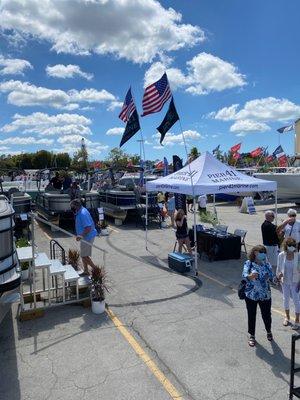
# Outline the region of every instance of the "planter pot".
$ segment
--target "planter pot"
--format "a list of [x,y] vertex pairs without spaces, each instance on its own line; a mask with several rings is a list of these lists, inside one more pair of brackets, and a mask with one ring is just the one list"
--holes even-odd
[[27,270],[22,270],[21,274],[22,278],[22,280],[27,280],[29,277],[29,269],[25,269]]
[[104,313],[105,309],[105,301],[97,301],[91,300],[92,308],[92,312],[95,314],[100,314]]
[[101,236],[108,236],[109,234],[109,232],[107,228],[103,228],[105,229],[101,229]]

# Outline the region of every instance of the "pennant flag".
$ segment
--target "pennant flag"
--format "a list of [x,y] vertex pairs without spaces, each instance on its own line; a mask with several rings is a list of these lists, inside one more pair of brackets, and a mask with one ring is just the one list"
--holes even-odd
[[161,134],[160,143],[161,144],[166,134],[169,130],[179,119],[179,117],[174,103],[173,96],[169,105],[169,108],[162,122],[157,129]]
[[280,133],[285,133],[291,131],[295,129],[295,125],[293,122],[293,124],[283,127],[282,127],[276,130]]
[[159,169],[163,169],[164,167],[164,162],[162,161],[160,161],[155,164],[155,168]]
[[134,134],[140,130],[140,127],[139,118],[136,110],[134,110],[134,111],[127,123],[120,143],[120,147],[124,145],[130,138],[134,136]]
[[143,108],[143,112],[142,116],[145,116],[149,114],[159,112],[163,107],[167,100],[172,96],[168,80],[167,75],[165,72],[162,77],[156,82],[147,87],[144,92],[142,104]]
[[212,154],[214,155],[217,154],[220,148],[220,143],[216,148],[212,150]]
[[277,158],[279,165],[279,166],[284,167],[288,166],[287,165],[287,157],[281,145],[277,147],[273,153],[273,156]]
[[[176,210],[181,209],[183,209],[186,215],[187,212],[186,205],[186,195],[182,194],[175,193],[175,206]],[[175,172],[179,170],[183,167],[182,159],[180,159],[180,157],[176,155],[173,155],[173,171]]]
[[230,148],[230,152],[235,153],[236,153],[240,150],[241,146],[242,143],[239,143],[235,145]]
[[238,160],[241,156],[238,152],[236,152],[232,154],[232,156],[234,160]]
[[164,171],[163,176],[167,176],[168,174],[168,161],[166,157],[165,156],[163,160],[164,164]]
[[263,151],[263,148],[259,147],[254,150],[250,152],[250,156],[254,158],[254,157],[258,157],[258,156],[262,155]]

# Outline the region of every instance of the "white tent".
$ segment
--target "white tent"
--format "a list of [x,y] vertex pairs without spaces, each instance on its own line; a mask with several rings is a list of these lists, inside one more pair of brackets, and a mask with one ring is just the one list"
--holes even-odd
[[[266,191],[275,191],[276,216],[277,218],[277,182],[264,180],[252,177],[244,174],[236,170],[236,169],[221,162],[208,152],[205,153],[189,164],[181,169],[167,176],[146,183],[146,192],[159,191],[185,194],[194,196],[194,233],[195,243],[197,243],[196,236],[196,217],[195,196],[205,194],[229,193],[233,193],[237,194]],[[148,201],[148,194],[146,200],[146,247],[147,249]],[[196,252],[195,264],[197,270],[197,254]]]
[[208,152],[206,152],[188,165],[177,171],[167,176],[146,183],[146,191],[158,191],[180,193],[194,196],[204,194],[229,193],[254,192],[267,191],[275,191],[277,188],[277,182],[271,181],[263,180],[246,175],[227,165],[221,162]]

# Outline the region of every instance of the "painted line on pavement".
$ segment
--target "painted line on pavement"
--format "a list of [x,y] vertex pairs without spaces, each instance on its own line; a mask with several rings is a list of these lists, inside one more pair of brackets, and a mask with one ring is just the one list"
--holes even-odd
[[120,231],[114,228],[112,228],[109,224],[108,228],[113,231],[117,233],[120,233]]
[[130,333],[124,325],[116,316],[113,311],[108,308],[106,312],[116,327],[126,340],[131,346],[136,353],[142,360],[168,393],[173,400],[183,400],[182,396],[173,385],[147,353],[137,341]]
[[[206,278],[218,284],[223,287],[230,289],[232,292],[237,293],[237,290],[233,288],[228,285],[225,284],[217,279],[210,276],[202,272],[199,272],[198,270],[198,275],[201,275]],[[284,317],[285,317],[285,313],[277,308],[271,307],[271,310],[276,313]],[[295,319],[291,317],[292,321],[293,320]]]

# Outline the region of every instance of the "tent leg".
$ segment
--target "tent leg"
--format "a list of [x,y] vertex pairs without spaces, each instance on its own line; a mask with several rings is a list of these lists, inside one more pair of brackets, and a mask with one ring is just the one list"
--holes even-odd
[[277,196],[278,198],[277,193],[277,189],[275,192],[275,223],[277,226],[278,214],[278,203],[277,199],[278,201]]
[[145,230],[145,245],[147,251],[148,249],[148,192],[146,192],[146,213]]
[[198,273],[198,253],[197,236],[196,218],[196,199],[194,195],[193,199],[194,217],[194,234],[195,252],[195,275],[199,274]]
[[217,216],[217,214],[215,202],[215,194],[213,194],[213,207],[214,215]]

